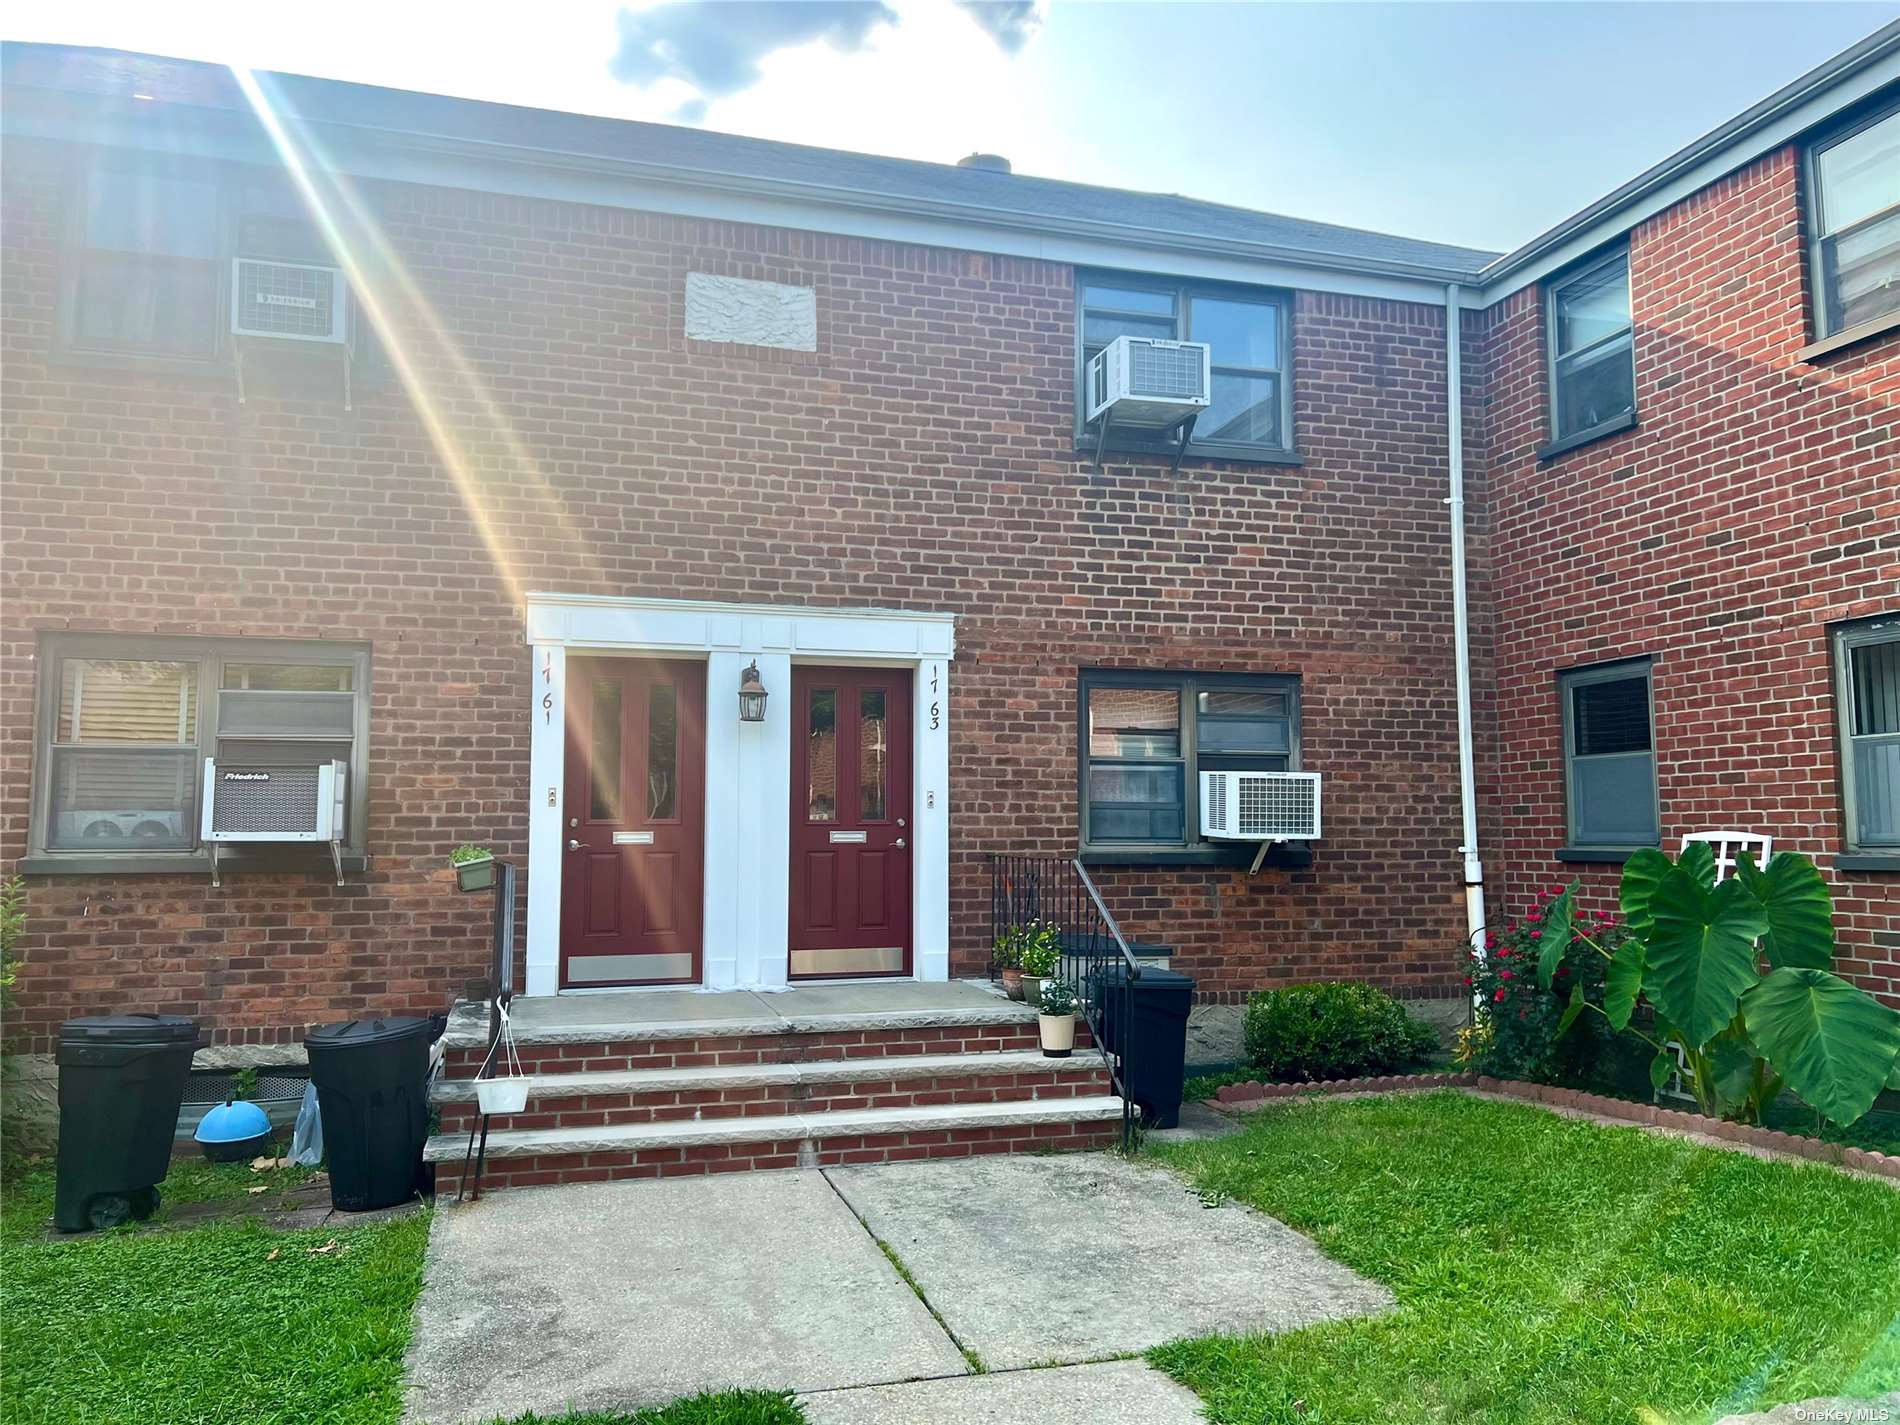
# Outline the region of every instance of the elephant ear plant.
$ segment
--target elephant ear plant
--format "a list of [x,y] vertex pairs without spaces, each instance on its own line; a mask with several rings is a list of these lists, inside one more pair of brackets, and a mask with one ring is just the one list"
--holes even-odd
[[[1705,843],[1691,843],[1676,862],[1653,848],[1637,852],[1625,865],[1619,897],[1629,937],[1611,951],[1598,943],[1575,912],[1576,884],[1550,904],[1539,941],[1539,984],[1548,991],[1567,945],[1580,940],[1607,960],[1601,1005],[1574,990],[1558,1027],[1562,1034],[1586,1011],[1602,1013],[1615,1031],[1629,1030],[1657,1050],[1650,1077],[1659,1088],[1676,1067],[1669,1045],[1681,1046],[1691,1088],[1702,1112],[1755,1123],[1785,1087],[1839,1126],[1861,1118],[1884,1087],[1900,1087],[1900,1014],[1831,972],[1834,947],[1831,898],[1821,873],[1805,855],[1782,851],[1763,869],[1742,855],[1735,875],[1717,884],[1713,853]],[[1654,1010],[1654,1035],[1630,1027],[1639,1001]]]

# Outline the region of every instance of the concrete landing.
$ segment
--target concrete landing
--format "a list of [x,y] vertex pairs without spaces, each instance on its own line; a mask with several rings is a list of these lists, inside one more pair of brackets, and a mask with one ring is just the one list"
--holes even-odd
[[[922,1024],[980,1024],[1034,1021],[1035,1012],[984,981],[919,982],[882,980],[797,987],[783,992],[671,990],[524,996],[513,999],[510,1019],[521,1043],[585,1042],[604,1038],[679,1037],[695,1034],[763,1034],[832,1029],[902,1028]],[[488,1009],[484,1003],[462,1001],[452,1012],[445,1039],[448,1048],[480,1048],[487,1043]]]

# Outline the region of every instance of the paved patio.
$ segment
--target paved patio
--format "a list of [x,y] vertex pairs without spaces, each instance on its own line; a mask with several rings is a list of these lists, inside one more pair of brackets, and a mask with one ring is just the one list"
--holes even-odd
[[[1192,1397],[1139,1362],[1073,1372],[1018,1368],[1105,1361],[1187,1335],[1284,1329],[1388,1308],[1389,1293],[1332,1262],[1291,1229],[1236,1204],[1207,1208],[1170,1173],[1107,1154],[1070,1154],[525,1189],[437,1211],[408,1369],[410,1421],[452,1425],[573,1409],[633,1408],[730,1385],[790,1389],[809,1395],[814,1421],[973,1421],[1053,1418],[1193,1420]],[[884,1254],[888,1244],[917,1283],[913,1292]],[[1100,1397],[1103,1410],[1074,1415],[1074,1401]]]

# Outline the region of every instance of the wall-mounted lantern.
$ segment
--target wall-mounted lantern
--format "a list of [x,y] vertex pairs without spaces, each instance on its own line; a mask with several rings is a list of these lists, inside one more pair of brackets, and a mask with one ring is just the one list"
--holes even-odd
[[762,682],[757,663],[755,659],[743,672],[738,693],[741,722],[755,723],[764,721],[768,693]]

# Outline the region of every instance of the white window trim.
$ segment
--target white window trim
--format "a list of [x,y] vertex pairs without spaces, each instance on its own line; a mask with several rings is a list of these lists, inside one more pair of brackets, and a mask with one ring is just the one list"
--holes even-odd
[[[949,977],[949,802],[950,665],[954,655],[954,616],[947,613],[811,608],[536,592],[527,595],[525,640],[531,647],[529,833],[526,987],[528,995],[590,992],[559,990],[561,887],[565,831],[565,696],[568,653],[705,658],[708,682],[702,989],[780,989],[789,984],[792,668],[795,663],[906,667],[914,670],[913,979],[942,982]],[[769,696],[764,723],[740,724],[736,702],[741,671],[755,659]]]

